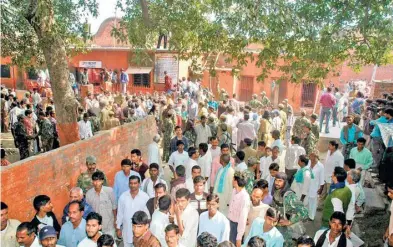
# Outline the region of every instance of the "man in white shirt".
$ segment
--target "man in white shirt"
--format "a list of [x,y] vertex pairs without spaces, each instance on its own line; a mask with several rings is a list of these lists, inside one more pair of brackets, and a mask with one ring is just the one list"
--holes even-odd
[[162,247],[166,247],[167,245],[165,239],[165,232],[162,230],[164,229],[170,224],[169,217],[169,212],[171,205],[171,199],[169,195],[165,195],[161,197],[160,197],[158,201],[158,210],[155,210],[152,216],[152,219],[150,225],[150,230],[153,235],[158,239]]
[[266,179],[266,181],[270,173],[269,172],[269,168],[272,163],[274,163],[278,164],[280,172],[283,168],[284,170],[284,165],[282,159],[280,155],[279,147],[276,146],[272,148],[272,155],[267,157],[265,162],[265,166],[262,170],[262,173],[261,178]]
[[260,159],[260,163],[259,172],[260,172],[259,177],[261,177],[262,178],[264,173],[268,172],[263,169],[266,169],[267,165],[266,164],[267,160],[272,154],[272,149],[270,147],[266,147],[264,153]]
[[183,165],[184,167],[185,162],[189,159],[188,154],[185,150],[184,152],[184,144],[182,140],[178,140],[176,144],[177,146],[177,151],[174,152],[170,155],[168,163],[169,167],[174,174],[174,172],[176,167],[180,165]]
[[17,116],[21,114],[24,114],[24,110],[18,107],[16,102],[11,103],[11,105],[12,109],[9,112],[9,116],[10,120],[11,128],[13,131],[13,127],[16,122],[18,122]]
[[210,128],[206,123],[207,121],[207,117],[204,115],[202,115],[200,124],[196,125],[195,129],[196,135],[196,142],[195,144],[198,148],[200,143],[208,143],[209,138],[212,136]]
[[191,99],[191,104],[189,104],[188,110],[189,116],[189,120],[195,120],[197,117],[198,110],[198,106],[197,102],[193,99]]
[[218,157],[220,156],[221,152],[221,148],[219,146],[219,141],[217,137],[211,137],[210,142],[210,146],[209,151],[211,155],[211,160],[213,160]]
[[244,114],[244,120],[241,122],[237,124],[238,131],[237,134],[237,144],[238,144],[240,149],[243,149],[241,148],[245,147],[244,139],[248,138],[252,140],[253,140],[256,138],[256,134],[254,126],[249,120],[250,117],[249,114]]
[[318,204],[318,196],[322,193],[324,186],[325,182],[324,171],[324,167],[322,163],[318,160],[318,155],[317,151],[314,151],[309,155],[310,159],[308,165],[314,176],[314,179],[311,180],[308,199],[308,205],[309,219],[314,220]]
[[291,141],[291,146],[288,147],[286,151],[285,158],[285,173],[286,173],[288,177],[288,181],[291,185],[292,182],[293,176],[297,171],[298,169],[298,159],[300,155],[302,155],[306,154],[305,149],[301,146],[299,145],[301,141],[301,139],[300,138],[296,136],[292,136]]
[[100,112],[100,108],[98,100],[97,100],[91,92],[88,92],[88,96],[85,99],[85,107],[86,111],[90,110],[97,116],[99,116]]
[[268,183],[269,194],[271,194],[273,189],[276,175],[279,173],[279,165],[276,163],[271,163],[268,169],[269,170],[269,174],[265,179]]
[[175,222],[179,227],[181,237],[179,241],[182,245],[192,247],[196,246],[196,242],[197,234],[198,229],[199,215],[196,209],[190,205],[190,192],[185,188],[181,188],[176,191],[176,202],[174,207],[175,215]]
[[352,196],[346,212],[346,217],[348,224],[353,222],[352,221],[354,220],[355,209],[356,197],[357,196],[356,189],[358,183],[359,183],[361,176],[360,172],[355,169],[351,169],[351,170],[347,172],[347,185],[346,185],[351,191]]
[[344,157],[340,151],[338,150],[339,144],[335,141],[334,140],[329,142],[328,147],[328,151],[327,156],[325,160],[324,168],[325,180],[325,184],[324,189],[321,196],[321,200],[323,200],[327,195],[330,189],[331,181],[331,176],[333,173],[335,167],[340,166],[338,167],[343,167],[344,165]]
[[254,187],[251,194],[250,198],[251,200],[250,209],[247,218],[247,223],[245,231],[244,236],[248,236],[252,223],[257,217],[261,217],[264,218],[267,210],[270,206],[262,202],[264,195],[263,189],[259,187]]
[[296,194],[298,199],[306,206],[308,205],[308,198],[310,186],[311,181],[314,177],[311,171],[307,166],[309,161],[306,157],[305,155],[300,155],[298,159],[298,165],[300,168],[296,173],[294,176],[294,180],[292,184],[291,188]]
[[165,229],[165,239],[168,247],[187,247],[181,243],[180,242],[180,230],[178,226],[174,224],[169,224]]
[[206,180],[209,184],[210,182],[209,178],[211,173],[211,168],[212,162],[211,155],[208,150],[208,144],[206,143],[200,143],[199,146],[199,154],[198,165],[200,166],[202,175]]
[[149,167],[149,171],[150,177],[143,180],[141,188],[150,198],[154,198],[155,197],[155,193],[154,186],[159,183],[161,183],[167,186],[167,184],[165,180],[160,178],[159,169],[159,168],[158,164],[154,163],[151,163]]
[[234,171],[239,171],[241,172],[247,170],[247,164],[244,162],[245,154],[243,151],[237,151],[236,153],[235,160],[236,164],[234,169],[236,170]]
[[164,171],[162,166],[160,150],[159,144],[160,140],[161,139],[159,134],[156,134],[153,138],[153,142],[149,144],[148,149],[148,164],[150,164],[155,163],[159,165],[159,168],[160,176],[162,176],[164,175]]
[[17,227],[16,232],[16,239],[20,246],[29,247],[40,247],[38,237],[35,233],[35,227],[29,222],[23,222]]
[[32,99],[32,103],[34,107],[35,110],[37,106],[37,105],[41,103],[42,101],[40,94],[38,93],[38,89],[36,88],[33,89]]
[[139,118],[144,118],[146,115],[145,111],[143,110],[141,106],[137,103],[135,105],[135,115]]
[[188,154],[189,158],[185,163],[184,165],[186,170],[186,179],[191,178],[192,176],[192,169],[194,166],[198,166],[200,168],[197,161],[198,161],[199,155],[198,151],[194,147],[190,147],[188,151]]
[[317,246],[328,247],[338,247],[340,246],[353,247],[351,240],[346,238],[345,232],[346,220],[345,213],[337,211],[331,215],[329,223],[329,229],[326,230],[324,229],[317,231],[315,235],[314,240]]
[[213,235],[217,240],[217,244],[225,241],[229,241],[230,227],[229,221],[218,209],[219,203],[219,199],[218,195],[214,194],[208,195],[206,200],[207,202],[207,207],[208,211],[204,212],[200,215],[199,222],[199,226],[198,237],[202,232],[207,232]]
[[[200,176],[201,176],[201,168],[197,165],[196,165],[192,167],[191,177],[187,178],[186,181],[186,188],[191,192],[189,193],[194,193],[194,182],[193,182],[195,177]],[[208,193],[208,185],[206,182],[204,192]]]
[[[92,174],[92,180],[93,188],[92,188],[86,192],[86,202],[92,207],[95,212],[100,214],[100,227],[99,231],[114,236],[115,230],[114,222],[117,208],[117,204],[113,190],[111,187],[103,186],[105,176],[103,172],[97,171]],[[98,236],[95,242],[97,242]],[[89,222],[86,223],[89,225]]]
[[118,203],[118,207],[116,225],[116,233],[119,238],[123,238],[124,247],[132,247],[133,242],[132,221],[132,217],[136,211],[144,211],[148,214],[149,213],[146,207],[146,204],[149,198],[149,196],[144,192],[140,190],[140,178],[132,174],[129,179],[129,184],[130,190],[124,192],[120,197]]
[[92,128],[91,123],[89,120],[89,117],[87,113],[84,113],[83,115],[83,119],[78,122],[79,132],[79,136],[81,140],[83,140],[89,138],[93,136],[92,132]]
[[86,231],[87,237],[84,238],[78,245],[78,247],[96,247],[98,238],[103,234],[101,234],[102,226],[102,219],[101,215],[95,212],[90,212],[86,219]]

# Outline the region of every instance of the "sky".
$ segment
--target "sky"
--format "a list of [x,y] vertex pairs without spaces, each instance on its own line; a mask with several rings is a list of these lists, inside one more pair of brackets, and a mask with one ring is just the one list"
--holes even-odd
[[94,34],[97,32],[101,24],[105,19],[116,16],[121,18],[122,14],[121,11],[117,9],[117,13],[115,13],[115,8],[117,1],[118,0],[96,0],[99,4],[98,8],[98,17],[96,18],[91,17],[90,16],[89,21],[91,25],[91,33]]

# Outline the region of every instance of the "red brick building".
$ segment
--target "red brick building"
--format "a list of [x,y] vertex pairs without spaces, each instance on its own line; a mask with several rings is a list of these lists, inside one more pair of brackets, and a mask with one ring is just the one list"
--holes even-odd
[[[120,68],[126,69],[130,79],[129,87],[129,91],[134,92],[151,92],[155,90],[161,91],[165,85],[157,83],[154,65],[155,66],[156,54],[163,51],[153,51],[149,52],[150,58],[145,61],[143,65],[136,65],[133,61],[135,55],[129,45],[120,42],[111,36],[112,27],[117,25],[118,18],[109,18],[103,22],[94,37],[89,48],[88,52],[77,55],[69,59],[69,68],[71,72],[75,72],[87,64],[94,67],[89,70],[89,81],[100,83],[100,69],[103,68],[120,71]],[[236,92],[238,99],[243,101],[250,100],[252,95],[265,91],[267,95],[271,99],[272,103],[276,105],[284,99],[288,99],[290,103],[297,112],[302,108],[313,108],[316,97],[317,99],[318,86],[314,84],[307,84],[303,83],[299,84],[283,81],[272,86],[273,82],[276,82],[281,75],[279,71],[273,71],[269,77],[262,82],[257,82],[257,78],[263,69],[256,66],[256,58],[253,63],[251,61],[239,72],[239,76],[232,75],[232,65],[225,62],[225,57],[222,55],[217,58],[216,68],[217,72],[216,77],[211,77],[208,71],[204,71],[201,76],[203,86],[211,88],[216,94],[217,83],[231,95]],[[359,73],[354,72],[346,63],[343,63],[335,76],[331,75],[323,81],[327,84],[331,82],[342,89],[347,81],[356,80],[372,81],[374,66],[364,66]],[[20,88],[24,84],[26,88],[31,88],[34,84],[36,78],[30,73],[24,73],[20,71],[14,66],[8,67],[8,72],[6,64],[11,61],[6,58],[1,61],[2,83],[10,87]],[[388,65],[377,68],[374,80],[393,82],[393,65]],[[178,61],[178,78],[189,76],[189,61]],[[254,52],[256,57],[260,45],[253,44],[247,47],[247,52]],[[383,88],[387,88],[390,84],[385,83]]]

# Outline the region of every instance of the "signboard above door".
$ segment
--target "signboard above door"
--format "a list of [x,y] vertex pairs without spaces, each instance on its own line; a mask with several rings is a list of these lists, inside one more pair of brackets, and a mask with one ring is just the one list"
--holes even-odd
[[100,61],[79,61],[79,67],[84,68],[102,68],[102,62]]

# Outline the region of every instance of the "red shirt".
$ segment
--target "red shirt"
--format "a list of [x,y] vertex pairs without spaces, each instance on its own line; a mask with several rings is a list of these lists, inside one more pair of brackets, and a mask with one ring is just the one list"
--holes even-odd
[[171,78],[167,75],[166,74],[164,78],[165,84],[165,91],[171,90],[172,88],[172,82]]
[[24,118],[24,123],[26,130],[27,135],[31,136],[32,135],[34,134],[34,129],[33,129],[34,127],[32,121],[35,121],[27,117]]
[[323,107],[332,108],[334,107],[336,103],[336,99],[333,94],[329,93],[327,93],[327,92],[323,94],[320,99],[320,103],[322,106]]

